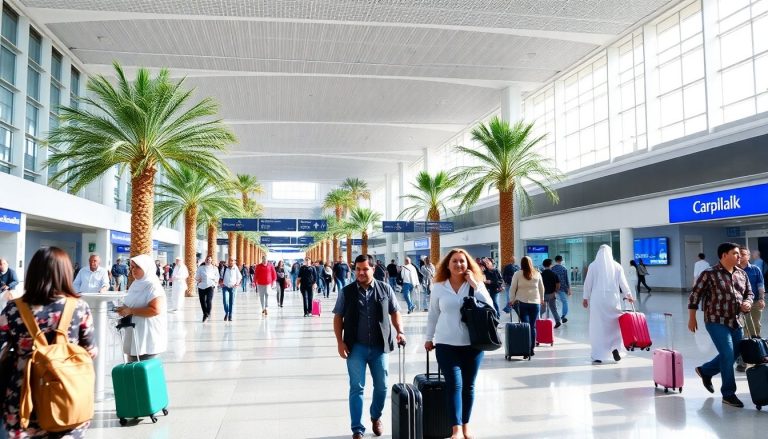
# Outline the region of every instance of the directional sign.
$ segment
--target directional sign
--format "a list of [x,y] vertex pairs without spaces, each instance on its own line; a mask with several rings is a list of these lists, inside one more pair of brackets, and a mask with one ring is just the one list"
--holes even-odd
[[421,238],[413,241],[414,250],[415,249],[428,249],[430,245],[430,241],[429,238]]
[[266,219],[262,218],[258,220],[258,226],[260,231],[296,231],[297,227],[297,219]]
[[302,245],[306,245],[313,244],[314,242],[314,237],[308,236],[301,236],[303,237],[298,237],[297,242],[297,244]]
[[279,236],[260,236],[260,244],[266,245],[275,244],[291,244],[291,238],[286,236],[287,237]]
[[363,240],[361,239],[352,239],[351,242],[352,240],[351,244],[354,246],[360,246],[363,244]]
[[229,241],[228,238],[217,238],[217,245],[228,245]]
[[425,225],[425,231],[428,232],[438,231],[439,232],[454,232],[454,222],[445,222],[441,221],[439,222],[427,221]]
[[322,219],[298,219],[298,231],[302,231],[321,232],[327,231],[327,221]]
[[414,232],[414,222],[406,221],[382,221],[382,231],[386,233],[400,233],[398,232],[406,233],[410,233]]
[[258,231],[258,219],[238,218],[222,218],[221,229],[223,231]]

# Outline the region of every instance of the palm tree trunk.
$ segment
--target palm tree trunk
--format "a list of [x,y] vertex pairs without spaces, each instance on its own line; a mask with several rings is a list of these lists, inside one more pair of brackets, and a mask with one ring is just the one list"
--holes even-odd
[[347,243],[346,254],[347,262],[351,264],[352,258],[352,239],[351,235],[347,235]]
[[[440,234],[439,230],[435,231],[433,230],[430,234],[430,260],[436,267],[439,263],[440,259]],[[429,213],[428,218],[429,221],[433,221],[440,222],[440,216],[439,211],[435,210]]]
[[216,261],[216,257],[217,239],[216,241],[217,233],[217,228],[215,222],[209,222],[207,230],[207,244],[208,248],[206,257],[211,257],[215,266],[218,262]]
[[363,231],[361,236],[362,240],[362,250],[361,254],[363,255],[367,255],[368,253],[368,236],[367,231]]
[[235,259],[236,263],[242,263],[244,251],[245,237],[241,235],[238,239],[237,252],[237,256],[236,254]]
[[335,234],[332,240],[333,250],[333,260],[337,262],[340,256],[340,243],[337,236],[336,238]]
[[331,260],[332,256],[331,242],[330,240],[326,240],[324,241],[326,250],[327,258],[332,261],[329,261],[332,263],[333,261]]
[[195,258],[196,254],[196,241],[197,219],[197,206],[190,206],[185,212],[184,216],[185,226],[185,252],[184,259],[189,271],[189,276],[187,279],[187,289],[185,293],[185,297],[193,297],[195,288],[195,280],[196,262]]
[[[154,166],[148,166],[142,173],[136,176],[132,177],[131,184],[131,235],[130,254],[132,257],[142,254],[152,254],[152,237],[153,221],[154,199],[154,179],[156,172]],[[132,175],[134,175],[134,170],[132,166]]]
[[237,235],[233,232],[227,232],[228,236],[228,253],[227,258],[231,258],[232,256],[236,251],[237,239]]
[[500,238],[500,268],[512,262],[515,251],[514,244],[514,205],[513,200],[514,186],[508,191],[499,191],[499,200],[500,216],[499,220]]

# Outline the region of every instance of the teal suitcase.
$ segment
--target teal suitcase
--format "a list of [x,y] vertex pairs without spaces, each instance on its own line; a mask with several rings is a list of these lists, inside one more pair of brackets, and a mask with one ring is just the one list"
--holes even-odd
[[153,423],[157,422],[156,414],[162,411],[163,415],[168,415],[168,394],[163,365],[159,358],[153,358],[137,362],[121,364],[114,367],[112,371],[112,377],[117,416],[124,427],[130,418],[149,417]]

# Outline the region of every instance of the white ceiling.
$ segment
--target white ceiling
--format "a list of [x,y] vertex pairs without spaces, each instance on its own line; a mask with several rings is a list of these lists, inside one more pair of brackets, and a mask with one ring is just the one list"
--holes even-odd
[[423,148],[441,144],[471,123],[499,107],[502,88],[512,85],[529,92],[656,11],[678,1],[654,0],[200,0],[20,0],[34,21],[47,27],[84,64],[89,73],[110,73],[113,59],[128,67],[169,67],[175,76],[185,76],[200,96],[213,96],[221,105],[221,116],[231,125],[240,141],[224,159],[234,172],[255,174],[262,180],[302,180],[336,183],[349,176],[365,178],[373,184],[383,180],[383,173],[395,172],[399,161],[411,162],[419,157]]

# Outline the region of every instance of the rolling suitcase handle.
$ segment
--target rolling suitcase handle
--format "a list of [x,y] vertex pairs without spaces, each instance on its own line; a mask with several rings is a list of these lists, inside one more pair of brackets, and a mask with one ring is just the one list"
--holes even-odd
[[[121,318],[116,327],[121,338],[121,343],[123,340],[123,334],[120,329],[131,327],[133,331],[131,338],[135,349],[137,354],[136,356],[137,360],[136,362],[141,362],[140,353],[137,342],[136,338],[135,329],[136,325],[131,319]],[[128,364],[128,360],[130,357],[130,353],[124,356],[124,364]]]
[[[430,367],[429,369],[430,363],[430,351],[426,350],[426,375],[428,379],[430,375]],[[438,364],[438,369],[437,373],[438,379],[440,378],[441,374],[439,363]]]
[[405,372],[405,354],[403,350],[406,344],[405,342],[400,342],[402,343],[398,343],[398,359],[399,381],[400,384],[405,384],[404,378]]
[[665,319],[665,325],[667,330],[666,333],[666,348],[669,350],[674,350],[673,340],[672,333],[673,329],[673,325],[671,325],[672,317],[672,313],[664,313]]

